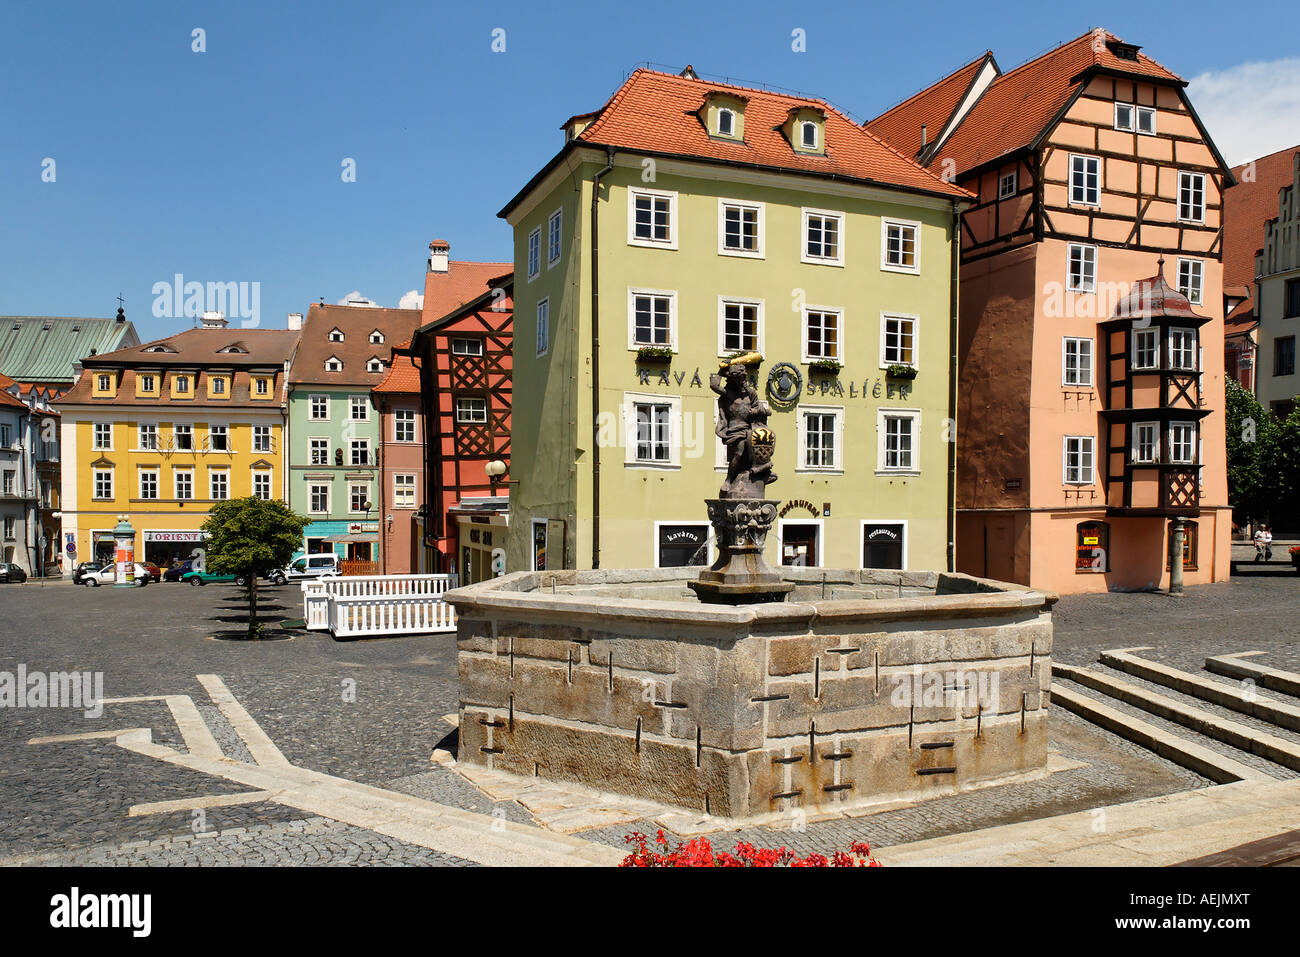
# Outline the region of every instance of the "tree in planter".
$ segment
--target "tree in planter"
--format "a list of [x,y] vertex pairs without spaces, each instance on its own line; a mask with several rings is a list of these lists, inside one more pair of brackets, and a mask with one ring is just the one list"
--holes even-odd
[[231,574],[248,585],[248,638],[258,638],[262,632],[257,620],[257,590],[259,577],[273,570],[286,566],[301,547],[303,533],[311,520],[292,511],[286,503],[252,496],[215,503],[201,529],[207,533],[205,562],[208,569],[215,574]]

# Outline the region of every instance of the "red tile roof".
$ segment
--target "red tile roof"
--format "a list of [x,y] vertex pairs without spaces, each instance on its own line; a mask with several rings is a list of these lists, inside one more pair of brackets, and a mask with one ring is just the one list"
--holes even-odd
[[1237,183],[1225,191],[1223,216],[1224,228],[1223,261],[1223,285],[1246,285],[1253,292],[1256,252],[1263,247],[1265,239],[1264,223],[1278,215],[1278,191],[1292,182],[1293,158],[1300,150],[1300,144],[1254,160],[1253,181],[1247,181],[1245,175],[1250,164],[1234,167],[1232,171]]
[[[841,178],[958,198],[967,198],[971,194],[929,171],[822,100],[699,80],[640,68],[629,77],[575,142],[645,153],[684,156],[730,164]],[[746,96],[743,143],[710,136],[697,114],[710,92],[724,92]],[[826,113],[825,156],[796,153],[780,129],[793,108],[819,109]]]
[[0,374],[0,405],[21,408],[25,410],[29,407],[17,397],[9,393],[8,389],[16,384],[13,379],[3,374]]
[[382,381],[372,389],[372,392],[408,394],[418,394],[421,390],[419,371],[415,366],[411,356],[400,354],[400,350],[410,349],[411,340],[409,338],[393,348],[392,363]]
[[425,291],[419,326],[441,318],[480,296],[490,288],[494,281],[512,273],[513,264],[509,262],[473,262],[451,261],[447,272],[427,271]]
[[922,126],[926,127],[927,142],[933,143],[962,101],[987,59],[993,57],[990,50],[976,59],[929,87],[920,91],[869,122],[868,129],[909,156],[916,156],[922,148]]

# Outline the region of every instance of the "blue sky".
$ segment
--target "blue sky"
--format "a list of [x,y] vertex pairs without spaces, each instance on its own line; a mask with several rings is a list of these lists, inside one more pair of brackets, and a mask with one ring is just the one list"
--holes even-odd
[[[991,47],[1004,70],[1101,24],[1193,81],[1193,98],[1232,163],[1300,141],[1299,74],[1292,33],[1266,26],[1288,19],[1281,5],[1135,2],[1072,5],[1008,2],[984,5],[939,3],[811,5],[792,15],[790,3],[599,3],[293,2],[274,0],[58,3],[6,0],[0,11],[0,118],[0,314],[112,315],[120,292],[144,339],[170,334],[191,321],[152,316],[154,284],[182,273],[187,281],[260,283],[261,325],[283,328],[286,313],[358,292],[388,307],[421,284],[429,239],[446,238],[458,259],[509,259],[509,229],[494,214],[562,145],[559,124],[570,115],[601,106],[630,70],[645,61],[820,95],[858,117],[867,119]],[[491,52],[493,29],[505,29],[505,53]],[[806,30],[807,52],[790,49],[795,28]],[[356,160],[356,182],[341,181],[344,158]],[[194,28],[205,30],[206,52],[192,51]],[[46,159],[54,160],[54,182],[41,181]]]

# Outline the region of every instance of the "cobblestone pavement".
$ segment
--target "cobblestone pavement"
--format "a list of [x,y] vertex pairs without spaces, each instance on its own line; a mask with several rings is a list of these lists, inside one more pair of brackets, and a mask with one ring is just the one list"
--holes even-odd
[[[0,671],[102,671],[105,696],[190,695],[227,757],[248,761],[247,749],[194,676],[217,674],[291,762],[303,767],[528,825],[532,817],[515,802],[493,802],[453,771],[429,764],[430,752],[453,728],[442,718],[457,706],[454,638],[446,635],[340,643],[318,633],[295,632],[293,639],[252,643],[224,639],[241,632],[243,601],[231,585],[199,589],[164,583],[144,589],[83,589],[65,584],[33,584],[0,589]],[[205,809],[199,822],[191,811],[128,817],[131,805],[239,792],[239,785],[124,751],[107,739],[28,746],[31,737],[148,726],[158,743],[183,751],[184,741],[162,701],[108,705],[97,719],[69,709],[33,708],[0,711],[0,863],[211,864],[460,864],[464,861],[381,835],[267,802]],[[785,828],[750,828],[733,838],[823,852],[861,838],[881,846],[1205,786],[1209,782],[1059,709],[1052,710],[1051,745],[1064,756],[1087,764],[1043,780],[994,788],[864,817]],[[1056,658],[1091,666],[1102,648],[1155,645],[1143,655],[1198,672],[1206,655],[1251,650],[1269,652],[1261,661],[1300,671],[1300,581],[1276,575],[1192,588],[1181,600],[1146,593],[1064,597],[1056,607]],[[271,589],[263,614],[271,621],[302,616],[296,588]],[[584,836],[618,846],[630,826],[584,832]]]

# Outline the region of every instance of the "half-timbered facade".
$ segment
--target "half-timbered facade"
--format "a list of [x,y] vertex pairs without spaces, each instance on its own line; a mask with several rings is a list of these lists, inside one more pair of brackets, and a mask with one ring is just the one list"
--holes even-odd
[[[456,572],[464,584],[480,581],[504,570],[504,554],[509,498],[504,474],[508,471],[511,451],[513,279],[507,274],[485,282],[482,294],[463,306],[418,328],[408,350],[418,372],[425,459],[422,524],[424,545],[432,550],[433,572]],[[500,463],[501,475],[489,475],[489,463]]]
[[[1222,194],[1233,177],[1186,97],[1185,81],[1119,38],[1098,29],[1004,74],[990,52],[869,123],[867,127],[979,196],[962,217],[957,522],[958,569],[1066,592],[1161,585],[1164,574],[1167,533],[1157,518],[1134,511],[1131,495],[1184,498],[1200,511],[1201,560],[1186,578],[1189,583],[1227,578],[1231,520],[1227,506],[1223,406]],[[1191,487],[1175,495],[1142,462],[1112,468],[1111,426],[1164,409],[1152,419],[1167,426],[1172,408],[1146,394],[1167,389],[1174,404],[1194,398],[1195,420]],[[1196,312],[1189,354],[1182,339],[1157,343],[1161,362],[1172,347],[1185,368],[1135,368],[1135,338],[1108,324],[1137,281],[1151,277],[1161,256],[1174,286]],[[1097,548],[1095,526],[1109,523],[1105,563],[1083,565],[1081,548]],[[1134,406],[1111,388],[1137,391]],[[1128,385],[1116,385],[1121,357]]]

